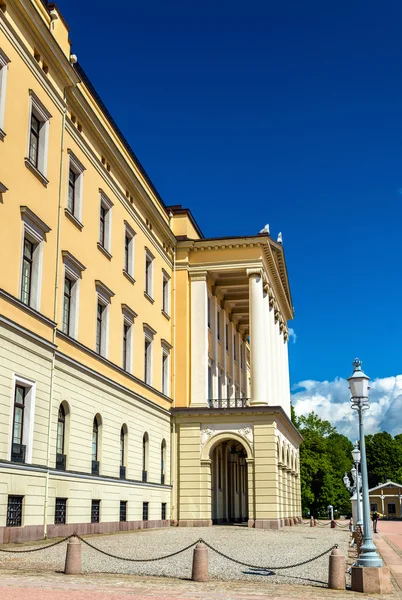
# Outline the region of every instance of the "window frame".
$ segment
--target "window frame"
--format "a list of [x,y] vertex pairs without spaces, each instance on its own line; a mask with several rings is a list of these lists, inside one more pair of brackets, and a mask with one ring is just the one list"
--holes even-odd
[[126,522],[127,520],[127,504],[128,504],[127,500],[120,500],[119,515],[119,522]]
[[[84,181],[84,172],[86,169],[84,166],[70,149],[68,149],[67,187],[66,198],[66,211],[76,219],[80,224],[82,220],[83,191]],[[70,173],[73,173],[75,177],[74,188],[74,196],[73,205],[71,208],[69,201],[70,179]]]
[[142,440],[142,482],[148,482],[149,472],[149,437],[148,432],[144,432]]
[[56,497],[55,500],[55,508],[54,525],[63,525],[67,524],[67,498],[61,498]]
[[154,262],[155,258],[148,248],[145,248],[145,287],[144,292],[147,297],[153,301],[154,300],[153,296],[154,288]]
[[124,247],[124,255],[123,272],[134,280],[134,268],[135,246],[135,232],[128,222],[125,219],[124,224],[125,228]]
[[[113,202],[109,198],[103,191],[102,189],[99,189],[100,194],[99,211],[99,225],[98,246],[102,250],[106,251],[111,257],[112,224],[112,212]],[[104,211],[103,220],[104,222],[102,234],[101,233],[102,211]]]
[[0,141],[2,141],[6,135],[4,129],[6,100],[7,78],[10,60],[0,47]]
[[[46,235],[52,230],[26,206],[20,206],[22,227],[20,265],[19,286],[20,294],[19,299],[26,305],[38,311],[40,310],[41,294],[41,288],[44,246],[44,242],[46,242]],[[29,241],[33,246],[32,265],[30,282],[29,305],[22,300],[23,272],[25,240]]]
[[166,316],[170,316],[170,281],[171,279],[167,272],[162,268],[162,313],[166,315]]
[[156,331],[152,329],[149,325],[145,324],[144,325],[144,381],[147,385],[152,386],[153,376],[153,365],[154,343],[154,338]]
[[[22,527],[23,525],[24,499],[24,495],[10,494],[7,497],[7,504],[6,523],[6,527]],[[11,499],[16,499],[20,500],[19,515],[19,519],[18,523],[11,523],[11,521],[15,520],[15,516],[13,519],[11,516]]]
[[[97,300],[95,318],[95,352],[100,356],[108,359],[109,341],[110,309],[111,299],[115,294],[104,284],[100,280],[96,280],[95,284],[97,295]],[[99,307],[102,306],[101,319],[99,319]],[[98,330],[100,322],[100,330]]]
[[12,463],[12,447],[14,436],[14,408],[16,389],[18,387],[22,387],[26,389],[24,401],[24,414],[22,430],[22,445],[25,446],[25,457],[24,464],[28,464],[32,463],[33,440],[34,422],[36,398],[36,382],[13,373],[11,394],[10,401],[10,413],[9,436],[9,459]]
[[[32,90],[29,90],[30,97],[29,120],[28,133],[27,152],[25,162],[27,166],[31,166],[37,173],[43,177],[42,182],[46,186],[48,182],[46,178],[47,174],[48,158],[49,127],[52,116],[38,97]],[[35,163],[31,159],[30,152],[32,125],[32,115],[40,124],[37,138],[38,142]]]
[[166,345],[162,343],[162,350],[161,354],[162,358],[162,366],[161,389],[162,393],[166,396],[170,396],[170,348]]
[[92,499],[91,502],[91,523],[100,523],[101,521],[100,516],[101,518],[101,500],[99,499]]
[[62,332],[72,338],[77,339],[78,335],[79,303],[80,282],[82,277],[82,274],[86,267],[72,255],[67,251],[62,251],[62,256],[64,267],[64,283],[67,278],[71,283],[71,296],[69,322],[69,328],[67,332],[64,330],[64,285],[63,288],[62,316],[61,320]]
[[[134,325],[135,319],[138,315],[126,304],[122,304],[123,322],[123,334],[122,357],[122,369],[128,373],[132,374],[133,362],[133,351],[134,329]],[[127,332],[127,336],[125,338],[125,330],[126,326],[128,328]]]
[[143,501],[142,518],[143,521],[148,521],[149,519],[149,501]]

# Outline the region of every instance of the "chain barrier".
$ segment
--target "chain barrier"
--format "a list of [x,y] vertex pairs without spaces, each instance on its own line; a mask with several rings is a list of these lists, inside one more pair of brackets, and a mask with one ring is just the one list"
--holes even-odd
[[112,558],[130,562],[152,562],[165,559],[170,558],[188,550],[194,546],[199,542],[203,541],[201,538],[195,542],[186,547],[172,553],[168,555],[161,556],[161,557],[142,559],[138,559],[126,557],[117,556],[100,549],[79,536],[76,536],[79,540],[91,548],[101,553],[102,554]]
[[17,554],[24,553],[30,553],[48,549],[55,546],[60,544],[68,540],[76,534],[72,534],[72,535],[45,546],[42,546],[31,549],[19,550],[12,550],[0,548],[0,552],[9,553],[13,553]]
[[338,548],[338,544],[333,545],[332,547],[318,555],[314,557],[298,563],[290,565],[269,567],[264,566],[264,567],[259,566],[246,563],[233,558],[229,556],[218,550],[201,538],[199,542],[203,542],[208,548],[224,558],[233,562],[240,565],[250,568],[258,570],[264,570],[271,571],[288,569],[293,568],[307,564],[313,562],[318,559],[332,551],[333,549]]

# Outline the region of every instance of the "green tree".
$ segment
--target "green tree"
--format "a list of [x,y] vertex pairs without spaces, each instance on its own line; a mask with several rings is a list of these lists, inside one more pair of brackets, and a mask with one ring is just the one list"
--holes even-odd
[[392,480],[398,483],[402,481],[401,477],[402,473],[401,467],[402,463],[402,434],[397,434],[394,439],[390,433],[384,431],[373,435],[368,435],[365,437],[366,445],[369,485],[370,488],[385,482],[388,480]]

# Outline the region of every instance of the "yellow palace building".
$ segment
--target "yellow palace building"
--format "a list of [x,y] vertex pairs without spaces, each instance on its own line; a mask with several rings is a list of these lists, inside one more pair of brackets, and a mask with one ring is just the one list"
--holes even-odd
[[294,524],[300,518],[299,445],[301,440],[290,419],[287,321],[294,316],[283,249],[267,232],[252,236],[205,239],[190,211],[179,206],[166,206],[70,49],[69,30],[56,5],[36,0],[0,0],[0,228],[2,238],[0,268],[0,543],[84,533],[167,526],[207,526],[217,523],[247,522],[250,527],[275,528]]

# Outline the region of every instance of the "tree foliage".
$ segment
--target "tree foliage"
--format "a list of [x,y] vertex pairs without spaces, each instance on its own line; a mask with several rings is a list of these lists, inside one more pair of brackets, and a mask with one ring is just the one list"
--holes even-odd
[[[292,421],[303,437],[303,442],[300,447],[300,470],[302,511],[305,516],[308,512],[315,516],[327,516],[327,506],[331,504],[339,514],[347,514],[351,512],[350,495],[343,482],[345,472],[349,474],[353,465],[351,452],[353,445],[348,438],[337,432],[336,428],[328,420],[323,420],[313,412],[306,416],[297,416],[292,406]],[[394,437],[385,431],[374,435],[365,436],[366,444],[367,461],[369,476],[369,488],[389,480],[402,484],[402,434],[398,434]]]

